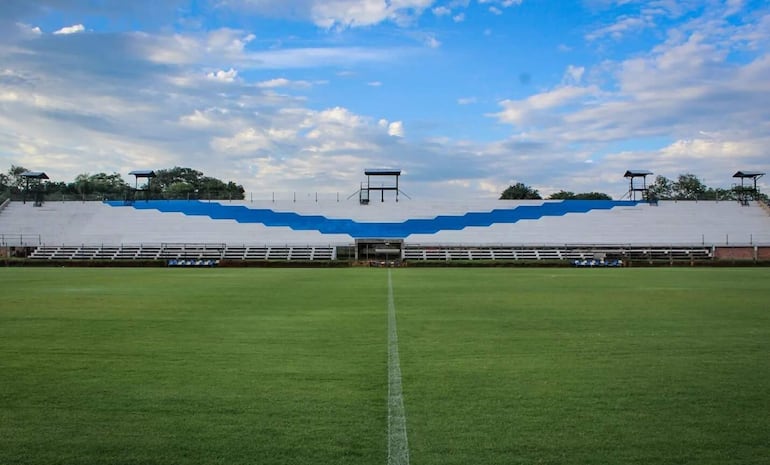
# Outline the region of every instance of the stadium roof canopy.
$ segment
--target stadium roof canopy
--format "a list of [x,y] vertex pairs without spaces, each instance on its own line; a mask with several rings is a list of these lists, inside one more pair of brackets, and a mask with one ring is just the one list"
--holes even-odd
[[152,170],[134,170],[129,173],[129,175],[133,175],[137,177],[156,177],[156,173]]
[[21,173],[22,177],[30,179],[46,180],[49,179],[49,178],[45,172],[44,172],[25,171],[27,172]]
[[645,170],[627,170],[624,175],[624,177],[642,177],[653,174],[652,172]]
[[365,169],[365,175],[370,176],[401,176],[401,170],[393,169]]
[[735,178],[758,178],[764,175],[766,173],[755,171],[738,171],[732,176]]

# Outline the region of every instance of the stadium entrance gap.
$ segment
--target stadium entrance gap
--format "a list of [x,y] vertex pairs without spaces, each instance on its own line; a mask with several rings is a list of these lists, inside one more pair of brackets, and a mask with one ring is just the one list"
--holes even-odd
[[356,260],[375,261],[400,261],[402,257],[403,240],[397,239],[356,239]]

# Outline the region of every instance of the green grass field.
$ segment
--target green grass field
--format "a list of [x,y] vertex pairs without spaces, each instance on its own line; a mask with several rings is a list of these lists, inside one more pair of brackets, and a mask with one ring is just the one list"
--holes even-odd
[[[383,464],[387,462],[388,402],[388,269],[24,269],[0,268],[0,464]],[[393,269],[392,278],[411,464],[770,464],[770,269]]]

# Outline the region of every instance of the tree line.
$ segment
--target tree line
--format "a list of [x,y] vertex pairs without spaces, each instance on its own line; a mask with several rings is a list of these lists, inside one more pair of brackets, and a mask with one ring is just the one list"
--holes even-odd
[[[205,175],[200,171],[185,167],[155,170],[156,177],[150,179],[149,183],[140,187],[148,198],[157,199],[211,199],[215,200],[230,199],[239,200],[244,199],[245,190],[242,186],[231,181],[225,182],[219,179]],[[78,174],[72,182],[54,181],[45,181],[37,187],[47,200],[121,200],[133,195],[134,187],[125,181],[119,173]],[[25,194],[27,181],[22,174],[28,171],[25,167],[12,165],[6,173],[0,173],[0,195],[7,198],[19,198]]]
[[[532,199],[537,200],[542,198],[538,190],[531,187],[523,183],[519,182],[505,189],[500,196],[500,200],[523,199]],[[575,192],[561,190],[549,196],[548,200],[611,200],[610,196],[604,193],[598,192],[573,193]]]
[[[755,198],[767,199],[767,195],[756,192],[751,192],[754,188],[746,188],[742,190],[734,188],[714,188],[708,186],[693,173],[681,174],[674,180],[658,175],[648,187],[648,194],[650,199],[661,200],[740,200],[740,196],[748,192]],[[510,199],[542,199],[537,189],[520,182],[505,188],[500,197],[501,200]],[[575,193],[563,190],[549,196],[548,199],[574,200],[611,200],[610,196],[604,193],[597,192]]]

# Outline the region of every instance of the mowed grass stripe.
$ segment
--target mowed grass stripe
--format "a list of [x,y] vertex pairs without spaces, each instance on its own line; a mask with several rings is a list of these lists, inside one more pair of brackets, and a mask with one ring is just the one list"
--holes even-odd
[[422,464],[522,463],[565,464],[610,463],[639,464],[770,464],[770,366],[767,359],[770,352],[770,269],[620,269],[616,270],[480,269],[399,269],[393,275],[399,318],[399,345],[405,397],[409,408],[409,444],[411,461]]
[[388,268],[388,298],[387,302],[388,312],[388,457],[387,464],[392,465],[409,465],[409,458],[408,437],[406,426],[406,416],[402,392],[402,380],[399,355],[397,322],[392,281],[392,272]]
[[266,464],[317,463],[382,464],[386,448],[383,372],[387,369],[382,342],[387,323],[382,310],[387,297],[382,273],[340,270],[156,270],[0,269],[0,292],[4,297],[0,313],[0,464],[210,464]]

